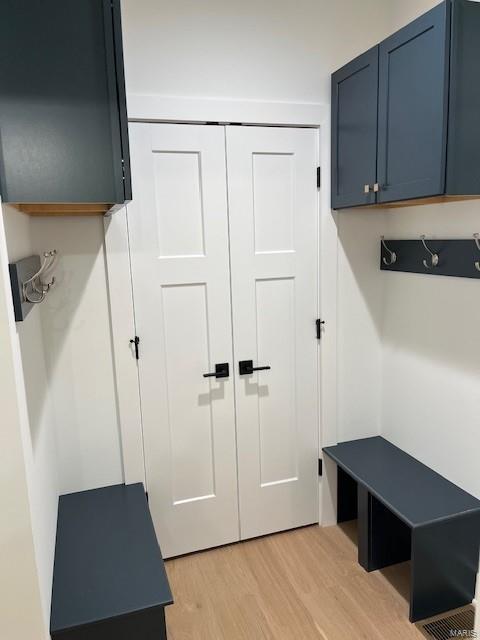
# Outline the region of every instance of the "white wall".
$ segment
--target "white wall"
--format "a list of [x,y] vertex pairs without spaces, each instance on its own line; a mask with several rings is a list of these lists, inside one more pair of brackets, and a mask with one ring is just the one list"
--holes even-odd
[[368,209],[364,210],[344,210],[338,213],[338,298],[337,379],[337,440],[341,441],[378,435],[381,430],[382,368],[382,331],[384,304],[381,274],[378,263],[378,239],[381,235],[384,216],[382,211]]
[[114,383],[110,325],[103,241],[103,219],[75,218],[69,219],[47,218],[33,219],[4,204],[4,223],[9,262],[54,248],[59,251],[59,261],[55,273],[57,283],[44,302],[33,309],[24,322],[15,324],[14,341],[20,355],[27,411],[24,444],[28,484],[31,496],[31,515],[44,617],[48,625],[49,619],[58,498],[60,494],[123,482],[123,475]]
[[432,238],[471,238],[474,232],[480,232],[480,202],[468,202],[414,207],[385,211],[376,209],[343,211],[338,214],[339,240],[338,301],[338,440],[343,440],[381,434],[469,492],[480,498],[480,439],[478,435],[478,417],[480,413],[480,298],[476,280],[415,274],[381,272],[379,268],[379,244],[382,233],[388,238],[418,238],[423,233]]
[[100,217],[53,218],[32,218],[30,223],[33,249],[36,254],[55,248],[59,253],[59,261],[55,270],[56,284],[40,307],[50,394],[55,418],[59,471],[59,494],[94,488],[123,482],[123,473],[114,381],[114,374],[103,234],[103,221]]
[[[0,637],[10,640],[39,640],[47,637],[56,519],[56,499],[54,447],[52,441],[52,432],[44,418],[46,410],[35,388],[30,387],[32,394],[28,399],[28,412],[24,385],[20,343],[14,323],[7,267],[9,259],[4,232],[4,219],[15,242],[11,247],[11,255],[28,249],[28,228],[23,217],[12,218],[12,211],[6,211],[3,219],[0,206],[0,404],[2,411],[0,434],[0,510],[1,514],[0,541]],[[29,349],[29,363],[38,375],[37,386],[42,389],[45,379],[43,372],[43,358],[38,317],[33,317],[25,336]]]
[[392,33],[401,28],[427,11],[440,3],[439,0],[389,0],[390,4],[390,24]]
[[123,23],[127,92],[137,94],[156,94],[170,96],[212,97],[280,101],[328,103],[330,90],[329,73],[335,69],[385,36],[390,7],[386,0],[364,0],[360,3],[354,0],[257,0],[207,0],[200,2],[193,0],[122,0]]
[[[480,498],[480,439],[478,430],[480,411],[480,298],[477,281],[462,278],[436,277],[420,274],[383,274],[385,289],[385,308],[383,334],[383,379],[382,428],[385,436],[468,491]],[[474,232],[480,232],[480,203],[466,202],[454,204],[409,208],[386,216],[386,236],[394,238],[414,238],[423,233],[436,238],[470,238]]]

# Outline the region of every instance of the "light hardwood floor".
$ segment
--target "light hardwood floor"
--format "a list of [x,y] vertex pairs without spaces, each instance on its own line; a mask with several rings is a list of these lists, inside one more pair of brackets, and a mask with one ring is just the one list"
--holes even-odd
[[274,535],[167,561],[166,566],[175,601],[167,610],[168,640],[399,640],[422,639],[422,635],[408,620],[408,563],[368,574],[357,564],[356,533],[355,522],[336,527],[320,528],[315,526]]

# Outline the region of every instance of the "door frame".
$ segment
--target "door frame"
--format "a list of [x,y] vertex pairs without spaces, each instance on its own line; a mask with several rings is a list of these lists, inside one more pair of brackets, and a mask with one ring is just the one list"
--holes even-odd
[[[231,123],[257,126],[306,127],[318,130],[318,156],[321,169],[321,186],[318,199],[319,231],[318,255],[319,285],[318,297],[319,315],[326,323],[318,351],[319,410],[318,421],[319,458],[323,458],[322,446],[337,444],[337,316],[338,244],[337,215],[330,207],[330,106],[325,104],[248,101],[194,98],[180,98],[156,95],[131,95],[127,96],[129,122],[153,122],[227,125]],[[128,351],[129,340],[136,336],[127,214],[128,204],[115,214],[104,218],[106,267],[109,296],[118,421],[121,437],[125,484],[142,482],[147,486],[146,479],[141,404],[138,371],[133,349]],[[332,473],[323,474],[320,491],[320,525],[333,524],[336,520],[335,480]]]

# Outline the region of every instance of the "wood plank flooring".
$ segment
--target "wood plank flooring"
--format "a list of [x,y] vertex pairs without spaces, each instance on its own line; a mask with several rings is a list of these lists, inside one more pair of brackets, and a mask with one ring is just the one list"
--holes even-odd
[[167,561],[166,566],[175,601],[167,610],[168,640],[419,640],[424,637],[408,619],[409,562],[368,574],[357,564],[356,522],[322,529],[315,526],[274,535]]

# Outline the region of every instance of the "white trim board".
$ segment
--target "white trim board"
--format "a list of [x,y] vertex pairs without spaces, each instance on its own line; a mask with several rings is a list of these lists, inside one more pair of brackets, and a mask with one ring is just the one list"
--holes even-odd
[[[320,346],[320,395],[319,446],[337,444],[337,328],[337,264],[338,242],[336,215],[330,208],[330,109],[328,105],[311,104],[154,96],[129,94],[128,99],[129,121],[192,123],[214,122],[219,124],[240,123],[249,125],[311,127],[319,129],[319,155],[322,174],[322,187],[319,194],[320,272],[320,316],[326,323]],[[136,362],[128,349],[128,340],[135,335],[134,307],[133,303],[126,214],[125,209],[105,220],[105,241],[111,311],[119,419],[121,432],[125,483],[145,482],[142,426]],[[328,523],[332,520],[331,508],[326,509],[324,521],[320,504],[320,523]]]
[[112,215],[104,218],[105,249],[110,311],[110,322],[112,335],[117,409],[121,438],[121,448],[123,460],[124,480],[126,484],[142,482],[146,487],[140,395],[137,363],[129,341],[136,335],[132,284],[131,279],[130,257],[126,207]]
[[209,98],[196,98],[150,95],[127,94],[128,117],[130,121],[174,122],[179,123],[197,123],[213,122],[221,124],[239,123],[252,125],[321,127],[329,114],[329,106],[313,103],[265,102],[250,100],[243,101]]

